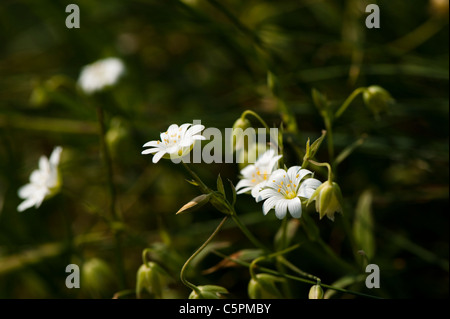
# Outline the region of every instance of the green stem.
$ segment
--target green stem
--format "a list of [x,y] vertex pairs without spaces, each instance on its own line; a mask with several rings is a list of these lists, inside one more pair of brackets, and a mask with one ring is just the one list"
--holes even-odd
[[241,119],[244,120],[247,115],[252,115],[254,117],[266,128],[267,132],[270,132],[270,129],[266,122],[255,112],[251,110],[247,110],[243,112],[241,116]]
[[337,111],[334,116],[334,119],[336,119],[340,117],[348,107],[358,94],[362,93],[367,88],[363,87],[362,87],[355,89],[349,97],[348,97]]
[[332,169],[329,163],[323,162],[325,163],[320,163],[310,159],[308,161],[313,164],[317,166],[326,167],[327,167],[328,171],[328,181],[332,182],[332,178],[333,174],[332,173]]
[[285,249],[278,251],[268,255],[266,255],[256,258],[250,263],[249,268],[250,274],[253,279],[256,279],[254,271],[254,267],[255,268],[257,263],[263,260],[268,259],[282,255],[294,250],[300,247],[300,243],[295,245],[294,245]]
[[[283,274],[271,269],[264,267],[259,266],[254,264],[254,267],[259,269],[259,270],[273,275],[278,276],[297,281],[313,285],[317,284],[317,281],[313,280],[305,279],[300,277],[287,274]],[[325,284],[321,282],[320,285],[323,287],[344,293],[346,293],[364,297],[378,299],[383,299],[381,297],[366,294],[337,287]],[[233,258],[223,254],[217,251],[214,251],[215,254],[222,258],[227,259],[240,265],[246,267],[250,267],[251,264],[242,260]]]
[[333,131],[333,127],[332,120],[330,117],[330,115],[326,115],[324,118],[324,123],[326,128],[327,134],[327,142],[329,158],[330,162],[333,162],[334,160],[334,148]]
[[316,281],[318,283],[322,282],[320,281],[322,280],[318,277],[314,275],[308,273],[300,269],[289,261],[283,256],[280,256],[279,259],[281,263],[285,265],[290,269],[300,275],[304,277],[309,278]]
[[99,124],[100,130],[99,134],[100,138],[100,146],[107,172],[107,182],[110,195],[110,212],[111,218],[113,222],[109,224],[111,228],[114,233],[115,241],[115,249],[116,263],[118,267],[121,288],[126,288],[126,280],[125,269],[122,251],[122,241],[120,233],[117,230],[115,226],[115,222],[120,222],[120,217],[117,212],[116,207],[117,194],[115,188],[113,177],[114,177],[113,167],[111,158],[105,137],[106,133],[106,127],[104,117],[104,112],[102,107],[98,105],[97,110],[97,116]]
[[270,251],[256,238],[240,220],[236,214],[237,213],[232,213],[231,216],[233,220],[240,229],[244,234],[252,243],[252,244],[266,252]]
[[185,278],[185,272],[187,267],[192,260],[207,246],[219,231],[222,227],[228,218],[228,216],[225,216],[220,223],[209,237],[194,253],[188,259],[183,266],[180,272],[180,278],[184,285],[199,293],[199,290],[196,285],[193,284],[186,279]]
[[193,172],[185,162],[181,161],[184,167],[188,172],[194,179],[198,184],[203,193],[208,194],[212,192],[203,182],[194,171]]

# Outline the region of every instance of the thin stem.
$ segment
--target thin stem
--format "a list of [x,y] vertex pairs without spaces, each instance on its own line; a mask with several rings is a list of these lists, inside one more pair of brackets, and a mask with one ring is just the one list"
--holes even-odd
[[295,245],[294,245],[285,249],[278,251],[268,255],[261,256],[257,258],[256,258],[250,263],[249,268],[250,274],[252,278],[256,279],[255,276],[254,269],[257,263],[263,260],[268,259],[282,255],[294,250],[300,247],[300,243]]
[[222,227],[228,218],[228,216],[225,216],[220,223],[206,241],[191,255],[185,263],[182,268],[180,272],[180,278],[184,285],[185,285],[198,293],[199,293],[199,289],[196,286],[185,279],[185,272],[187,267],[192,260],[207,246],[219,231]]
[[185,162],[181,161],[184,167],[188,172],[194,179],[199,185],[200,189],[206,194],[211,193],[211,191],[203,182],[194,171],[193,172]]
[[254,117],[266,128],[267,132],[270,132],[270,129],[266,122],[255,112],[251,110],[247,110],[243,112],[241,116],[241,119],[246,119],[244,118],[248,115],[252,115]]
[[355,89],[349,97],[348,97],[337,111],[334,116],[334,119],[336,119],[340,117],[348,107],[358,94],[362,93],[367,88],[363,87],[362,87]]
[[[283,274],[271,269],[261,266],[255,265],[255,268],[257,268],[261,271],[274,275],[301,282],[313,285],[317,284],[317,281],[306,279],[300,277],[287,274]],[[337,287],[325,284],[321,282],[320,285],[325,288],[330,289],[341,292],[355,295],[370,298],[378,299],[382,299],[381,297],[366,294]],[[250,267],[250,263],[237,259],[233,258],[214,250],[213,252],[217,255],[222,258],[227,259],[235,263],[245,267]]]
[[327,167],[328,171],[328,181],[332,182],[332,170],[330,164],[325,162],[326,163],[320,163],[310,159],[308,161],[313,164],[317,166],[322,166],[323,168],[323,166]]
[[332,125],[333,120],[331,119],[329,114],[324,116],[324,121],[327,132],[327,141],[329,158],[330,162],[333,162],[334,160],[334,148],[333,129],[333,123]]
[[[97,114],[100,130],[99,134],[100,136],[100,146],[107,172],[107,182],[110,195],[110,212],[111,218],[113,222],[120,222],[120,217],[117,212],[116,207],[116,202],[117,196],[114,183],[113,177],[114,175],[112,162],[108,147],[106,141],[105,137],[106,133],[106,128],[104,118],[104,112],[102,107],[98,105],[97,110]],[[124,262],[122,252],[122,240],[119,232],[113,228],[115,226],[110,224],[110,228],[113,230],[115,239],[115,249],[116,263],[118,267],[120,282],[122,288],[126,288],[126,280]]]
[[252,243],[252,244],[261,249],[267,252],[269,251],[255,236],[251,233],[245,225],[246,224],[243,224],[235,213],[234,212],[231,216],[233,220],[240,229],[244,234]]
[[320,283],[321,281],[322,280],[318,277],[314,275],[308,273],[300,269],[289,261],[283,256],[280,256],[279,259],[281,263],[285,265],[290,269],[300,275],[304,277],[316,280],[317,283]]

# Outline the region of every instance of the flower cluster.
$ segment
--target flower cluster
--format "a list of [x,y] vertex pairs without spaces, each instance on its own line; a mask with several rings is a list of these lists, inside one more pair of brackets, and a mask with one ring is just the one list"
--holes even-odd
[[263,206],[263,212],[265,216],[271,209],[275,210],[276,218],[283,219],[288,211],[295,218],[300,218],[302,213],[302,204],[301,199],[309,199],[314,192],[322,183],[318,180],[312,177],[313,173],[307,169],[303,169],[299,166],[292,166],[287,171],[280,168],[276,169],[278,161],[282,156],[276,154],[274,150],[270,149],[259,157],[257,161],[241,170],[242,179],[237,184],[236,189],[238,194],[250,192],[257,202],[264,201]]

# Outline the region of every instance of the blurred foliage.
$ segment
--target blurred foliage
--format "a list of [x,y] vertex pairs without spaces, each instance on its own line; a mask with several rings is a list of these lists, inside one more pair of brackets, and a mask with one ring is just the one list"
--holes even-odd
[[[448,298],[449,221],[448,216],[448,110],[448,1],[355,1],[300,0],[296,1],[136,0],[125,1],[3,0],[0,9],[0,237],[0,298],[97,298],[87,289],[66,289],[64,268],[71,262],[81,265],[96,257],[119,278],[121,266],[125,270],[123,280],[117,280],[102,297],[111,298],[117,291],[134,290],[143,248],[152,247],[151,259],[160,263],[173,278],[177,278],[182,264],[206,238],[222,217],[208,204],[191,214],[174,215],[189,200],[199,195],[197,189],[184,181],[188,177],[181,166],[166,160],[153,165],[150,157],[140,155],[143,143],[157,138],[172,123],[182,124],[199,118],[206,127],[230,128],[245,109],[257,111],[269,124],[279,126],[288,109],[293,114],[298,133],[286,131],[285,164],[298,165],[295,149],[317,139],[325,127],[312,101],[311,91],[314,87],[326,95],[330,103],[338,107],[356,87],[378,85],[389,91],[397,103],[375,120],[359,96],[335,124],[334,137],[336,155],[363,136],[365,141],[337,166],[336,177],[342,189],[348,219],[352,221],[354,212],[370,211],[373,236],[365,239],[371,250],[371,261],[381,268],[381,288],[369,290],[359,286],[360,291],[388,298]],[[124,223],[111,225],[107,219],[108,192],[105,168],[101,159],[96,111],[90,100],[80,95],[75,83],[83,65],[107,56],[117,56],[124,60],[128,72],[115,87],[94,97],[105,109],[108,142],[112,153],[118,207]],[[41,154],[49,155],[55,145],[63,145],[62,168],[64,192],[45,202],[40,208],[17,213],[17,188],[26,183]],[[289,254],[290,260],[328,283],[336,282],[346,274],[324,255],[313,242]],[[259,206],[250,197],[239,195],[236,206],[242,221],[269,247],[280,225],[272,213],[264,217]],[[220,268],[196,279],[200,285],[216,284],[224,287],[236,297],[247,299],[248,269],[244,267]],[[344,260],[353,258],[340,216],[333,222],[313,216],[323,238]],[[216,248],[229,255],[244,249],[255,248],[232,223],[227,223],[216,239]],[[218,174],[236,184],[239,170],[236,164],[195,164],[194,168],[208,185],[215,185]],[[375,2],[381,7],[381,29],[365,28],[365,5]],[[65,28],[65,7],[70,3],[79,4],[81,29]],[[223,261],[216,254],[205,254],[190,271],[191,278]],[[180,285],[174,285],[163,294],[169,298],[187,298],[190,292]],[[122,259],[117,262],[112,228],[120,234]],[[267,85],[268,70],[278,76],[275,94]],[[310,286],[296,282],[294,292],[307,298]],[[328,160],[325,146],[315,156],[321,161]],[[302,242],[304,234],[292,233],[291,242]],[[75,239],[67,246],[67,224]]]

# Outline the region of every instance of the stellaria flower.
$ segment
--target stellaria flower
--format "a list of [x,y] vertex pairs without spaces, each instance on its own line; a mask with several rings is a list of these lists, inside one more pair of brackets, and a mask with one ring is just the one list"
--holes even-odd
[[84,66],[78,79],[78,83],[82,89],[85,93],[90,94],[103,89],[108,86],[114,85],[123,73],[125,69],[123,62],[119,58],[111,57],[94,62],[88,65]]
[[283,155],[277,155],[275,149],[269,149],[260,156],[255,163],[247,166],[241,170],[242,179],[237,183],[236,188],[237,194],[241,194],[250,191],[253,197],[256,198],[258,194],[268,181],[269,176],[277,165],[276,164]]
[[33,171],[30,176],[30,183],[23,186],[17,191],[20,198],[25,200],[18,206],[17,210],[21,212],[33,206],[38,209],[43,201],[43,200],[52,196],[57,193],[61,185],[61,177],[59,173],[58,166],[62,149],[60,146],[55,147],[49,159],[45,156],[41,156],[39,162],[39,168]]
[[299,166],[293,166],[286,171],[282,169],[275,170],[270,176],[268,181],[264,189],[260,191],[256,199],[257,202],[264,200],[263,209],[264,216],[273,208],[275,209],[275,214],[279,219],[283,219],[286,215],[288,210],[293,218],[300,218],[302,213],[302,207],[301,198],[309,199],[313,193],[322,183],[318,180],[311,177],[304,179],[309,175],[313,175],[313,173],[307,169],[303,169]]
[[180,158],[188,154],[191,150],[196,140],[203,140],[206,138],[199,133],[206,127],[200,124],[195,124],[185,123],[180,126],[173,124],[169,126],[168,130],[160,135],[161,140],[150,141],[144,144],[143,147],[152,147],[141,152],[142,155],[155,153],[152,160],[156,164],[162,157],[174,159],[176,158]]

